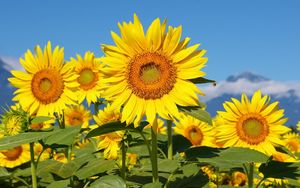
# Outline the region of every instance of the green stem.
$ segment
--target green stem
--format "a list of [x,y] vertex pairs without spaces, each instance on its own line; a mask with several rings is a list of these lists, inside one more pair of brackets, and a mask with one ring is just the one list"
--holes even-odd
[[258,188],[260,185],[265,179],[266,178],[262,178],[257,185],[256,188]]
[[[73,148],[71,144],[69,147],[68,145],[67,158],[68,162],[72,161],[71,160],[72,154],[72,148]],[[70,183],[71,187],[74,187],[74,183],[73,176],[71,176],[70,179]]]
[[[150,155],[151,157],[151,150],[150,145],[147,139],[142,131],[139,131],[140,134],[144,140],[148,150],[149,154],[149,157]],[[152,162],[152,158],[150,157],[150,159]]]
[[95,115],[97,115],[99,110],[99,104],[100,103],[96,102],[94,104],[94,111]]
[[167,128],[168,144],[168,159],[171,159],[172,161],[173,155],[173,150],[172,135],[172,123],[174,123],[170,120],[167,120]]
[[125,182],[126,178],[126,147],[125,142],[123,139],[121,143],[122,157],[122,162],[121,171],[121,175]]
[[158,166],[157,162],[158,164],[157,155],[158,152],[157,147],[157,128],[158,124],[157,123],[157,119],[155,119],[154,123],[153,123],[151,131],[152,145],[152,150],[151,154],[152,162],[152,168],[153,182],[158,182]]
[[13,177],[11,177],[18,181],[20,181],[29,188],[31,187],[25,180],[19,177],[15,176]]
[[36,166],[34,158],[34,144],[32,141],[30,144],[30,149],[31,163],[31,167],[32,183],[32,188],[37,188],[37,183],[36,170]]
[[253,177],[254,167],[254,163],[250,163],[249,165],[250,165],[248,177],[248,186],[249,188],[253,188]]

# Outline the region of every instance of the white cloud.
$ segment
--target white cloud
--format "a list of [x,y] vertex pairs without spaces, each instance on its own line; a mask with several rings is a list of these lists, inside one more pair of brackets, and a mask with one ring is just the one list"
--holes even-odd
[[9,71],[14,70],[24,70],[20,63],[19,64],[19,60],[18,59],[14,57],[4,56],[0,56],[0,60],[1,58],[5,64],[3,68]]
[[261,89],[262,93],[264,94],[268,94],[273,95],[276,97],[289,97],[290,95],[289,91],[294,89],[296,95],[300,98],[300,84],[299,82],[287,81],[272,81],[272,80],[257,82],[251,82],[245,79],[240,79],[235,82],[220,81],[216,86],[208,85],[204,86],[204,87],[200,85],[200,87],[206,95],[206,96],[202,98],[204,101],[208,101],[213,98],[220,96],[224,94],[236,94],[238,95],[244,92],[245,93],[249,95],[252,95],[255,90]]

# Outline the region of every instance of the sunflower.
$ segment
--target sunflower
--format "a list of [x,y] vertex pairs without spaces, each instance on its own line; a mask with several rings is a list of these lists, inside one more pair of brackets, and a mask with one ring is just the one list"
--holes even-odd
[[101,93],[104,87],[104,83],[102,81],[102,77],[103,77],[100,71],[103,67],[100,62],[100,58],[95,58],[94,54],[91,52],[86,52],[84,56],[84,58],[77,54],[77,59],[71,58],[70,63],[74,65],[75,69],[75,73],[78,75],[77,81],[80,86],[79,85],[78,96],[78,103],[82,103],[85,98],[87,99],[88,106],[89,104],[90,106],[91,102],[96,102],[100,96]]
[[[101,150],[104,149],[104,157],[108,159],[117,159],[118,157],[118,153],[120,149],[120,142],[121,142],[124,135],[124,131],[116,131],[114,132],[113,132],[96,137],[98,141],[97,149]],[[113,108],[109,105],[108,106],[98,112],[97,116],[94,116],[94,119],[97,124],[96,126],[91,126],[92,129],[107,123],[114,121],[118,121],[121,119],[121,115],[120,111]]]
[[300,120],[297,124],[297,130],[300,131]]
[[46,160],[50,158],[51,150],[50,148],[44,149],[42,145],[39,143],[35,143],[34,146],[34,152],[35,158],[36,160],[39,156],[39,160],[42,161]]
[[109,88],[104,91],[104,96],[109,99],[113,100],[112,106],[119,108],[124,105],[121,121],[129,124],[134,122],[136,127],[145,114],[149,123],[153,124],[157,114],[164,119],[171,119],[179,116],[177,105],[186,106],[198,106],[199,103],[197,94],[203,94],[200,90],[191,80],[197,78],[202,77],[206,74],[200,70],[205,65],[207,58],[203,57],[205,50],[197,50],[199,44],[187,47],[190,38],[184,38],[181,42],[182,27],[168,27],[168,31],[166,31],[166,21],[161,23],[159,18],[155,19],[150,26],[145,34],[141,23],[138,17],[134,14],[134,21],[128,23],[118,24],[121,33],[121,37],[112,31],[111,35],[116,45],[102,45],[105,56],[102,60],[105,66],[103,70],[105,83],[109,84]]
[[37,130],[45,130],[51,128],[55,123],[55,119],[51,119],[44,122],[38,123],[31,123],[29,127],[30,129]]
[[[157,133],[166,135],[167,133],[167,129],[165,125],[164,127],[164,121],[160,119],[157,119]],[[152,127],[151,123],[150,125],[149,123],[148,125],[143,128],[146,128],[147,129]]]
[[270,156],[276,151],[274,146],[279,145],[284,145],[283,141],[280,139],[280,135],[288,132],[291,130],[289,128],[283,125],[287,120],[287,118],[283,118],[284,114],[284,110],[280,110],[278,107],[279,102],[276,102],[269,104],[270,99],[268,95],[262,97],[260,89],[254,93],[251,102],[248,98],[244,93],[241,97],[241,102],[236,99],[232,98],[232,102],[225,102],[223,105],[226,111],[218,111],[218,115],[224,120],[224,124],[217,127],[218,130],[217,137],[218,142],[224,142],[224,147],[229,147],[233,146],[238,147],[246,147],[257,150],[266,154]]
[[13,168],[29,161],[30,161],[30,148],[28,144],[23,144],[25,145],[18,146],[8,150],[1,150],[0,153],[0,166],[9,168]]
[[231,178],[230,185],[235,186],[244,186],[247,182],[247,177],[245,173],[237,171],[235,171],[234,173],[233,171]]
[[35,56],[28,50],[25,54],[25,58],[20,60],[21,65],[25,68],[26,72],[13,70],[11,72],[14,77],[8,79],[12,85],[19,89],[14,92],[15,96],[12,101],[18,101],[25,111],[38,116],[47,115],[51,115],[55,112],[61,112],[66,106],[66,104],[73,104],[77,99],[76,93],[73,91],[80,85],[76,83],[77,75],[73,74],[72,64],[64,64],[64,55],[63,48],[56,47],[52,53],[52,51],[50,42],[49,41],[43,52],[40,46],[35,47]]
[[64,114],[65,118],[65,122],[66,126],[70,126],[81,125],[82,128],[87,128],[89,125],[89,121],[92,117],[91,113],[87,110],[85,109],[83,105],[78,105],[76,106],[71,106],[66,109],[65,108]]
[[7,135],[9,136],[18,134],[27,130],[27,124],[28,114],[20,108],[16,109],[12,109],[12,108],[8,110],[5,110],[4,114],[1,117],[1,133],[2,131],[3,135]]
[[175,122],[174,132],[178,134],[180,134],[189,140],[193,146],[215,146],[214,143],[214,133],[211,126],[206,123],[199,120],[191,116],[181,113],[181,115],[178,119],[180,120],[177,122]]
[[285,134],[283,137],[283,138],[285,145],[290,151],[295,152],[300,152],[300,135],[297,133],[290,132],[290,133]]

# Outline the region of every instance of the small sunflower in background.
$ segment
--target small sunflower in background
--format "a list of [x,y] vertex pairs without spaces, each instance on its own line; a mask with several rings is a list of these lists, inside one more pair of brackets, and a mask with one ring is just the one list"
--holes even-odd
[[[165,122],[162,120],[158,118],[157,121],[157,132],[158,134],[162,134],[166,135],[167,133],[167,127],[165,126]],[[152,126],[153,125],[149,124],[143,128],[148,129],[152,127]]]
[[164,119],[172,119],[179,116],[177,105],[186,106],[198,106],[199,103],[197,94],[204,95],[196,85],[190,80],[204,76],[205,72],[201,71],[207,61],[207,57],[203,57],[206,51],[198,49],[199,44],[188,46],[190,40],[188,37],[181,40],[182,30],[181,26],[178,27],[166,26],[166,20],[162,22],[158,18],[153,21],[145,33],[138,16],[134,14],[133,22],[128,23],[124,22],[118,24],[121,33],[119,37],[115,32],[110,32],[116,45],[102,45],[105,56],[102,60],[104,67],[102,71],[105,77],[104,80],[109,86],[104,92],[104,97],[113,100],[112,106],[119,109],[123,106],[121,121],[129,124],[134,122],[136,127],[146,114],[147,120],[151,125],[155,120],[157,114]]
[[98,98],[100,98],[102,91],[103,90],[105,85],[104,84],[102,78],[102,73],[100,73],[100,71],[103,67],[103,66],[100,62],[100,58],[96,58],[92,52],[86,52],[84,56],[76,55],[77,59],[71,58],[70,62],[74,67],[74,69],[77,76],[78,74],[77,83],[79,84],[78,95],[78,102],[81,103],[86,99],[89,106],[92,102],[97,102]]
[[23,145],[15,147],[11,149],[5,150],[0,150],[0,166],[2,167],[13,168],[30,161],[30,149],[29,144],[23,144]]
[[89,110],[85,109],[83,105],[73,105],[71,106],[70,106],[64,110],[64,114],[65,124],[67,126],[72,126],[81,125],[82,128],[88,128],[89,124],[89,120],[93,117],[92,116]]
[[36,46],[34,55],[29,49],[25,54],[25,58],[19,60],[26,72],[14,70],[11,72],[14,77],[8,79],[14,87],[19,88],[15,91],[13,101],[19,102],[23,109],[31,114],[35,114],[38,116],[46,116],[51,115],[55,112],[61,113],[66,107],[66,105],[75,104],[77,97],[75,92],[79,85],[76,81],[77,75],[73,73],[72,64],[64,64],[64,53],[63,48],[59,48],[58,45],[52,52],[51,44],[49,41],[43,52],[40,46]]
[[218,111],[218,115],[224,120],[224,124],[217,126],[218,131],[217,138],[218,142],[224,142],[224,147],[245,147],[257,150],[270,156],[271,155],[276,152],[275,146],[280,145],[284,145],[284,143],[280,138],[280,136],[290,131],[288,127],[284,126],[287,120],[284,116],[284,110],[278,108],[279,102],[269,103],[270,99],[268,95],[262,96],[261,91],[259,90],[253,94],[251,102],[245,94],[242,94],[240,101],[232,97],[232,102],[226,102],[223,104],[225,111]]
[[284,135],[283,136],[283,140],[285,144],[284,146],[288,148],[290,151],[295,153],[296,152],[300,152],[300,134],[291,132],[289,133],[288,133]]
[[39,143],[35,143],[34,146],[34,153],[36,161],[39,158],[40,161],[42,161],[46,160],[50,158],[51,150],[52,149],[48,148],[44,149],[42,145]]
[[45,130],[50,128],[55,124],[55,120],[54,118],[40,123],[31,123],[29,126],[30,129],[35,130]]
[[[110,133],[95,137],[96,138],[98,142],[97,149],[101,150],[104,149],[104,157],[107,159],[117,159],[118,157],[118,153],[120,149],[120,143],[122,140],[124,135],[124,131],[116,131]],[[116,121],[120,121],[121,117],[121,115],[120,111],[113,108],[108,104],[109,105],[102,110],[99,110],[98,114],[94,117],[94,119],[96,123],[96,125],[90,127],[93,129],[103,125],[110,122]]]
[[15,108],[17,109],[11,108],[6,110],[5,110],[3,115],[1,115],[1,134],[9,136],[16,135],[27,130],[28,128],[28,120],[29,116],[28,115],[25,111],[20,108]]
[[300,131],[300,120],[297,124],[297,130]]
[[214,141],[214,133],[211,126],[204,122],[200,121],[200,120],[188,115],[181,113],[179,119],[178,117],[178,122],[175,122],[174,132],[177,134],[180,134],[189,140],[193,146],[215,146]]

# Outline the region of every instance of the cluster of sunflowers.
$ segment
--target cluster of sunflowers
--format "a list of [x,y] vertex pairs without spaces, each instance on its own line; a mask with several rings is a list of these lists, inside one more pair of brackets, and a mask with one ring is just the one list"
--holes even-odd
[[196,84],[213,83],[215,81],[204,78],[205,74],[202,70],[208,60],[204,55],[206,51],[198,48],[199,44],[188,46],[189,38],[181,39],[182,27],[167,27],[165,19],[162,23],[158,18],[153,21],[145,33],[139,18],[135,14],[133,22],[119,23],[120,35],[111,32],[115,45],[102,45],[104,57],[95,57],[94,53],[88,51],[82,56],[78,55],[68,61],[64,61],[64,49],[57,46],[53,50],[49,41],[43,52],[40,46],[36,46],[33,54],[29,49],[20,61],[25,71],[11,70],[12,77],[7,80],[16,88],[13,100],[16,104],[4,110],[1,118],[0,131],[0,184],[6,187],[154,187],[216,187],[221,186],[274,187],[278,186],[295,187],[299,186],[300,167],[299,163],[300,137],[296,130],[292,130],[284,125],[287,121],[278,102],[271,103],[268,95],[263,96],[258,89],[250,99],[243,93],[240,100],[233,98],[231,102],[224,102],[224,111],[219,111],[213,120],[205,110],[205,105],[199,101],[198,95],[205,95]]

